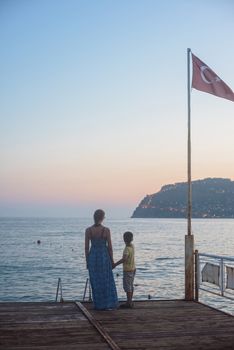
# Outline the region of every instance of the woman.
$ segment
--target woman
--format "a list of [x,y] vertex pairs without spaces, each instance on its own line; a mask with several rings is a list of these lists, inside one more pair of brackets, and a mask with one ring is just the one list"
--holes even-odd
[[[105,215],[104,210],[99,209],[94,212],[94,225],[86,229],[85,236],[85,251],[87,267],[89,271],[90,281],[91,283],[93,300],[95,309],[101,310],[110,309],[118,308],[118,300],[115,283],[113,276],[112,267],[114,264],[110,230],[106,227],[102,225]],[[90,247],[90,241],[91,243],[91,250]]]

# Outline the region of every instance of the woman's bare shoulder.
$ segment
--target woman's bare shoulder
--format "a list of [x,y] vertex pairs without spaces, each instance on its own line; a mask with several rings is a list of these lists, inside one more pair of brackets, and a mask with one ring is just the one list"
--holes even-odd
[[110,229],[108,227],[104,227],[104,231],[106,236],[110,236],[111,232],[110,234]]
[[87,235],[89,235],[91,232],[93,226],[89,226],[91,227],[86,228],[85,233]]

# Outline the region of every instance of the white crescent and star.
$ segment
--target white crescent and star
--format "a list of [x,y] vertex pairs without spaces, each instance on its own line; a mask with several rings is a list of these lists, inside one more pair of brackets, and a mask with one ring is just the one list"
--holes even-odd
[[213,79],[212,80],[208,80],[205,76],[204,72],[206,72],[204,71],[210,68],[204,65],[200,67],[200,71],[201,77],[204,82],[208,84],[213,84],[213,83],[221,81],[221,79],[217,76]]

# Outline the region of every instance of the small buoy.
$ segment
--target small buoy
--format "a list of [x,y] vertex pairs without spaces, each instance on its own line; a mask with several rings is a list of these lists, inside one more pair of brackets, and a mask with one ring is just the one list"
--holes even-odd
[[42,242],[39,240],[37,240],[37,244],[40,244]]

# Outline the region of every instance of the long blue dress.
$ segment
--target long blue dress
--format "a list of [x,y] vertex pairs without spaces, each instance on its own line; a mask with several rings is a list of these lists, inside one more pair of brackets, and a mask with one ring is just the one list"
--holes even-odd
[[109,309],[113,309],[118,307],[118,300],[116,288],[112,270],[112,266],[110,256],[108,251],[107,242],[105,238],[91,238],[91,247],[88,258],[88,267],[91,285],[92,291],[93,301],[95,309],[100,310]]

